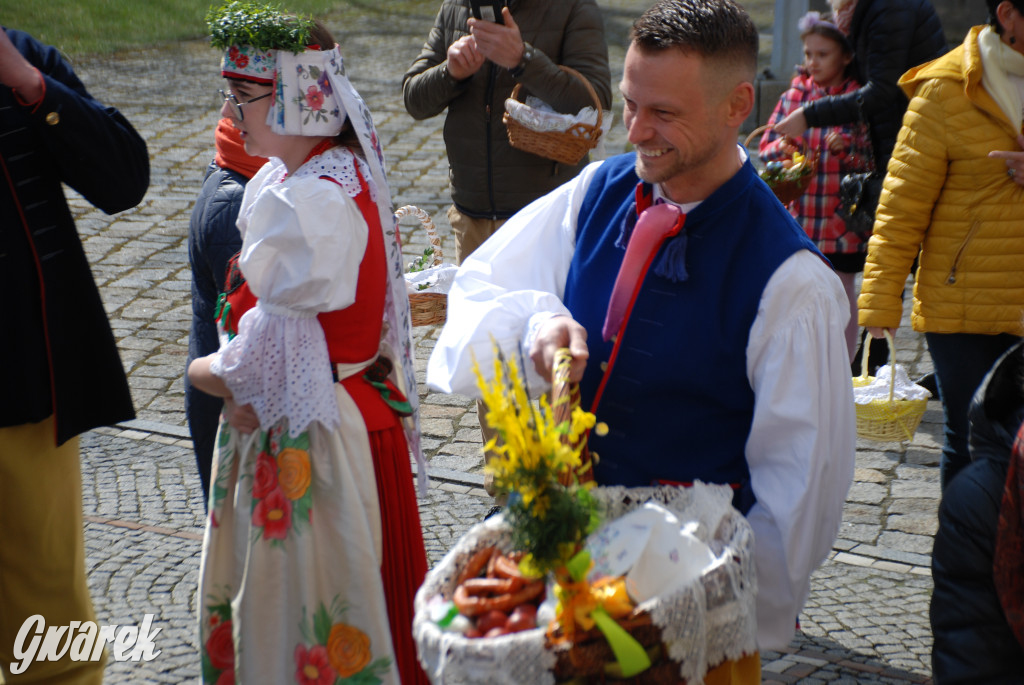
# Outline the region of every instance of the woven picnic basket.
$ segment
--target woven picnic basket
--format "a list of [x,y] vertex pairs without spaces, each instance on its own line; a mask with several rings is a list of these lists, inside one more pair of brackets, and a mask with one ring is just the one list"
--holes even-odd
[[[928,399],[894,399],[895,374],[895,349],[892,335],[886,330],[885,336],[889,345],[891,370],[889,395],[888,399],[876,399],[867,404],[855,404],[857,435],[863,439],[885,442],[897,442],[912,439],[927,407]],[[852,378],[854,387],[862,387],[874,382],[874,377],[868,375],[868,355],[866,351],[871,337],[868,333],[864,346],[865,352],[862,356],[861,376]]]
[[[761,177],[765,181],[782,204],[786,205],[802,196],[807,189],[817,169],[818,159],[816,154],[809,150],[805,141],[800,149],[805,158],[806,172],[797,177],[788,179],[771,179],[762,172]],[[757,137],[769,129],[770,125],[765,125],[755,129],[749,134],[744,143],[745,147],[750,145]]]
[[[514,119],[506,111],[503,116],[510,145],[514,148],[565,164],[575,165],[597,144],[602,134],[602,109],[600,101],[594,89],[587,79],[571,67],[559,66],[562,70],[582,81],[593,101],[597,114],[597,120],[595,125],[580,123],[575,124],[565,131],[534,131]],[[518,82],[510,96],[513,100],[518,100],[522,85]]]
[[[413,326],[426,326],[444,323],[446,319],[447,294],[432,292],[411,292],[409,296],[411,316],[411,322]],[[397,209],[394,214],[396,223],[400,223],[404,217],[411,216],[417,218],[427,234],[429,242],[433,248],[431,268],[441,266],[443,258],[440,239],[433,221],[428,213],[421,209],[412,205],[406,205]]]

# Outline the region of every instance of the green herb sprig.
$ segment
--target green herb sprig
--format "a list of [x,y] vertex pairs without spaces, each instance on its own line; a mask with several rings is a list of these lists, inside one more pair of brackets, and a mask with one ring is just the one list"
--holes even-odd
[[429,246],[424,249],[422,255],[409,263],[407,273],[413,273],[423,271],[431,265],[434,250],[433,246]]
[[248,45],[260,50],[286,50],[296,54],[304,51],[311,40],[311,30],[315,23],[311,17],[287,14],[277,6],[248,0],[235,0],[219,7],[211,7],[206,16],[213,47],[226,49],[234,45]]

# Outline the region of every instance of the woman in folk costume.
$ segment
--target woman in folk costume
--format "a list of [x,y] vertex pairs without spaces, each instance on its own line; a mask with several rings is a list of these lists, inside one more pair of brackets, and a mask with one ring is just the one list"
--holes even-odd
[[421,487],[426,486],[414,420],[416,399],[408,310],[399,249],[379,141],[366,106],[346,77],[339,48],[321,25],[248,2],[233,2],[209,14],[213,45],[226,50],[222,71],[227,81],[222,112],[240,131],[247,153],[271,158],[247,185],[238,220],[243,245],[219,308],[219,322],[228,339],[218,353],[194,361],[188,372],[195,386],[226,399],[214,468],[199,587],[202,666],[204,682],[330,683],[351,678],[360,683],[426,683],[416,659],[411,633],[413,597],[425,574],[426,562],[406,440],[420,461]]

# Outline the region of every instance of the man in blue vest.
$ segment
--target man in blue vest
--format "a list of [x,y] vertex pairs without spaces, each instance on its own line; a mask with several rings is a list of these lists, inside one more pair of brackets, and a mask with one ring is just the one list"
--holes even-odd
[[471,354],[489,369],[492,336],[505,351],[519,349],[535,363],[526,375],[531,388],[541,389],[549,378],[555,349],[568,346],[573,355],[573,378],[581,383],[582,404],[611,428],[606,436],[591,435],[590,446],[601,457],[594,470],[598,484],[634,486],[700,481],[733,485],[735,505],[747,516],[755,532],[758,579],[758,641],[762,650],[786,647],[809,589],[811,574],[832,548],[853,474],[855,433],[849,365],[843,332],[849,312],[839,279],[757,174],[736,138],[753,105],[758,37],[750,18],[731,0],[661,0],[635,22],[620,87],[624,102],[624,122],[636,151],[587,166],[579,177],[524,208],[463,264],[449,298],[448,320],[429,362],[427,382],[441,391],[475,394]]

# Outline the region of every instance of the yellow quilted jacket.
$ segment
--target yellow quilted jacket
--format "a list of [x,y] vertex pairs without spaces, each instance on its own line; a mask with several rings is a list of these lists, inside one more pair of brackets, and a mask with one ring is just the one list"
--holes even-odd
[[913,330],[925,332],[991,334],[1001,333],[1024,334],[1024,191],[1007,176],[1005,161],[986,157],[993,150],[1019,151],[1015,129],[990,95],[982,88],[982,64],[977,39],[981,26],[972,29],[961,46],[938,59],[906,72],[899,83],[911,100],[887,172],[869,245],[859,306],[860,325],[898,328],[902,311],[900,296],[915,257],[921,255],[915,283],[912,317]]

